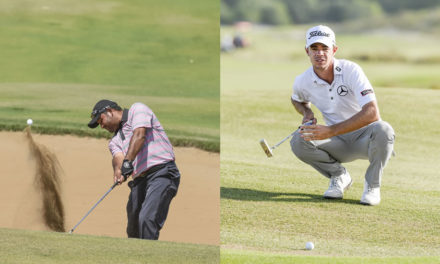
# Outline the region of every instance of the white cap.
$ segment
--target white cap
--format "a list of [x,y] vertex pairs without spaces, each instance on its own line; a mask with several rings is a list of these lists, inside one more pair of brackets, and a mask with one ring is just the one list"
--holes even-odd
[[333,47],[336,43],[335,39],[335,35],[334,33],[329,27],[321,25],[319,25],[309,29],[306,34],[306,48],[315,43],[321,43],[329,47]]

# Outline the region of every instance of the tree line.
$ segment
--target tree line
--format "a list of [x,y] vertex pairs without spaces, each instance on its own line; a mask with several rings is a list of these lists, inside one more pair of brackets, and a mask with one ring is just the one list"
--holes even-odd
[[394,14],[402,11],[411,10],[418,10],[436,7],[440,5],[440,0],[221,0],[221,11],[220,18],[223,25],[233,24],[239,21],[247,21],[255,23],[273,25],[300,24],[312,23],[317,21],[326,22],[341,22],[355,19],[368,17],[372,19],[383,16],[387,14]]

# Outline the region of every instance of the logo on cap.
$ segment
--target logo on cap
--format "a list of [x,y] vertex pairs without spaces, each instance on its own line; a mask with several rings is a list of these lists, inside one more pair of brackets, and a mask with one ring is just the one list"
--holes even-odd
[[326,26],[320,25],[311,28],[308,30],[305,36],[306,40],[306,48],[315,43],[321,43],[329,47],[334,46],[336,41],[335,40],[335,35],[333,31],[328,27]]
[[311,39],[312,37],[321,36],[330,37],[330,33],[328,33],[320,31],[313,31],[308,34],[310,35],[308,39]]

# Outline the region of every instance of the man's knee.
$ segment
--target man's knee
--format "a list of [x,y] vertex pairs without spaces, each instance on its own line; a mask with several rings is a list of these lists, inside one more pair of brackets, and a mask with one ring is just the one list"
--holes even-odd
[[372,137],[373,140],[379,141],[382,143],[388,143],[393,144],[394,142],[395,134],[393,129],[390,124],[384,121],[379,121],[375,123],[374,122]]
[[296,131],[293,136],[290,142],[292,152],[301,160],[302,160],[307,157],[309,157],[309,153],[315,149],[311,142],[306,141],[302,138],[300,132]]

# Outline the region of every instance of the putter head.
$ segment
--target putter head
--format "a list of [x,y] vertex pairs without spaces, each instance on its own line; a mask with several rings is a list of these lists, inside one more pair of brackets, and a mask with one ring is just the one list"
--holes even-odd
[[260,142],[260,144],[267,156],[268,157],[272,157],[273,155],[272,149],[270,147],[265,139],[261,139]]

